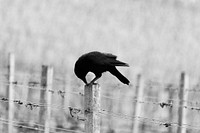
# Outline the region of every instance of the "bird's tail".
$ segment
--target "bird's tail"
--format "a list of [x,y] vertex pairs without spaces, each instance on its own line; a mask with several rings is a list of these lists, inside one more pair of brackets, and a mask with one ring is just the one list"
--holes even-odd
[[112,60],[111,63],[113,66],[125,66],[129,67],[130,66],[126,63],[122,62],[118,60]]
[[130,81],[125,77],[114,67],[108,71],[115,76],[123,83],[129,85]]

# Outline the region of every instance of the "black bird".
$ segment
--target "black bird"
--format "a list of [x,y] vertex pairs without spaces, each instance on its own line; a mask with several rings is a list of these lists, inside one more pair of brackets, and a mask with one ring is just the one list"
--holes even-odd
[[86,80],[86,76],[88,72],[93,72],[95,75],[96,76],[89,84],[92,84],[98,79],[102,76],[102,73],[108,71],[115,76],[123,83],[129,85],[129,80],[125,77],[117,70],[115,66],[124,66],[128,67],[129,65],[126,63],[120,61],[116,59],[117,57],[118,56],[108,53],[103,53],[95,51],[93,52],[87,53],[83,55],[76,61],[74,71],[77,77],[81,79],[86,85],[88,85],[87,81]]

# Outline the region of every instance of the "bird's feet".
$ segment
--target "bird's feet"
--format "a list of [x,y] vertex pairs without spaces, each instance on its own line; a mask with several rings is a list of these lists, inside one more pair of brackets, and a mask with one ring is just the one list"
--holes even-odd
[[88,83],[87,82],[86,86],[98,85],[98,83],[92,82]]

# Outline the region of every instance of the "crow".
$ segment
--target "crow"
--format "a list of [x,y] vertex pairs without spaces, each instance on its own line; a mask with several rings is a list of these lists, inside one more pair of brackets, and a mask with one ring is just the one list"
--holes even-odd
[[[97,51],[93,51],[85,54],[80,57],[79,58],[76,62],[75,64],[74,71],[77,77],[81,79],[86,85],[92,84],[98,79],[102,76],[102,73],[108,71],[115,76],[123,83],[129,85],[129,80],[125,77],[117,70],[115,66],[124,66],[128,67],[130,66],[126,63],[120,61],[116,59],[117,57],[118,56],[108,53],[102,53]],[[86,80],[86,76],[88,72],[92,72],[95,74],[95,78],[88,84]]]

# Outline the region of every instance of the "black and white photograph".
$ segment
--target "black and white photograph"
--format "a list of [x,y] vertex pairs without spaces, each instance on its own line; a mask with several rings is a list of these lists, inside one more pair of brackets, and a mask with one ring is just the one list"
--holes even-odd
[[200,98],[200,0],[0,0],[0,133],[200,133]]

